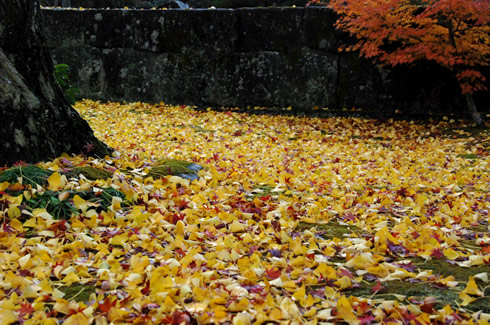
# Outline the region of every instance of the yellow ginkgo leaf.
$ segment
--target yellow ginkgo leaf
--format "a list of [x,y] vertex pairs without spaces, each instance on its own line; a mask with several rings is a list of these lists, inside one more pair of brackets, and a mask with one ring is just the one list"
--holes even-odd
[[[10,222],[10,226],[15,229],[15,230],[19,232],[23,232],[24,231],[23,224],[17,219],[12,219]],[[20,216],[20,213],[19,214]]]
[[78,195],[75,195],[73,198],[73,202],[76,208],[77,208],[83,211],[81,212],[86,212],[86,211],[88,207],[89,202],[88,202],[82,198]]
[[165,298],[163,305],[163,307],[167,310],[173,310],[176,306],[176,304],[168,294]]
[[468,295],[483,296],[483,293],[478,286],[473,276],[470,276],[466,288],[461,292]]
[[454,260],[459,257],[459,254],[454,250],[450,248],[446,249],[444,249],[443,253],[448,259],[453,260]]
[[60,190],[61,189],[65,186],[66,182],[66,176],[61,176],[59,173],[55,172],[51,174],[51,176],[47,179],[48,183],[48,189],[54,191]]
[[253,318],[251,314],[246,312],[241,312],[237,314],[236,314],[232,322],[233,325],[247,325],[251,324]]
[[177,235],[184,236],[185,226],[185,225],[180,219],[179,222],[178,220],[175,228],[175,232]]
[[348,299],[344,296],[342,296],[337,302],[337,308],[338,316],[345,321],[350,324],[356,325],[360,323],[360,321],[357,316],[353,313],[353,308],[351,304]]
[[18,317],[13,310],[7,309],[3,309],[1,313],[0,314],[0,323],[3,324],[8,325],[17,322],[18,318]]
[[243,232],[246,228],[247,227],[245,224],[241,223],[237,220],[234,220],[229,226],[230,231],[233,233],[239,232]]
[[63,282],[68,284],[68,285],[75,282],[79,282],[80,280],[80,278],[73,272],[71,272],[65,276],[62,280]]
[[228,308],[230,311],[234,312],[238,312],[242,311],[247,310],[250,308],[250,303],[248,299],[246,298],[244,298],[237,302],[235,301],[232,302]]
[[303,284],[293,295],[293,297],[297,300],[301,302],[305,300],[306,292],[305,287]]
[[63,324],[68,325],[88,325],[89,323],[89,321],[85,314],[81,312],[79,312],[68,317],[63,323]]
[[5,191],[3,190],[7,189],[10,184],[7,182],[4,182],[0,183],[0,191]]
[[123,234],[121,235],[117,235],[113,237],[109,240],[109,242],[111,245],[122,246],[124,247],[126,242],[128,239],[127,234]]

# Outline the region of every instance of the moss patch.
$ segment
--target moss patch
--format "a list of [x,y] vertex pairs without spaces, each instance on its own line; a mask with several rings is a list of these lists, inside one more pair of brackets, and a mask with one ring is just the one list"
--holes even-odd
[[266,184],[261,184],[254,187],[250,194],[246,194],[249,195],[247,196],[253,199],[257,197],[259,197],[258,198],[267,196],[278,195],[278,193],[275,193],[271,191],[276,187]]
[[[488,150],[490,150],[490,144],[488,140],[487,140],[490,135],[490,128],[466,127],[461,128],[452,128],[442,129],[441,131],[443,135],[449,138],[455,138],[466,139],[466,144],[465,146],[468,151],[474,150],[475,145],[479,150],[479,154],[480,156],[488,154]],[[469,159],[475,159],[480,158],[475,154],[463,154],[457,156]]]
[[363,233],[361,229],[355,226],[351,225],[343,225],[336,222],[331,222],[324,224],[312,224],[301,222],[297,225],[296,230],[299,231],[309,230],[316,229],[320,236],[326,239],[338,238],[341,239],[348,235],[352,233],[358,234],[358,235]]
[[113,174],[113,173],[106,170],[101,169],[92,167],[75,167],[70,171],[64,174],[68,177],[79,177],[79,175],[83,175],[86,178],[90,180],[107,179],[112,178]]
[[440,275],[446,277],[451,275],[454,276],[457,281],[464,282],[468,281],[469,277],[479,273],[485,272],[490,273],[490,265],[484,265],[477,267],[469,267],[467,268],[456,265],[449,263],[445,260],[441,259],[433,259],[426,261],[421,258],[417,257],[411,259],[413,264],[423,270],[432,270],[434,275]]
[[[377,284],[373,283],[363,282],[360,287],[352,289],[347,292],[350,295],[360,297],[369,297],[373,296],[374,299],[379,298],[396,300],[397,299],[395,295],[401,295],[406,296],[407,302],[414,301],[423,301],[425,297],[432,297],[436,298],[435,309],[443,308],[446,305],[450,305],[454,308],[458,308],[457,302],[461,302],[459,298],[459,290],[448,288],[438,288],[427,282],[390,281],[381,283],[384,288],[374,295],[371,288]],[[490,311],[489,297],[483,297],[464,307],[470,310],[488,312]]]
[[465,127],[461,128],[447,128],[442,130],[442,133],[445,135],[458,138],[481,137],[490,135],[490,128],[470,127]]
[[478,155],[474,154],[458,154],[457,156],[461,158],[472,159],[470,160],[478,159],[479,157]]
[[96,292],[96,290],[94,286],[90,284],[72,284],[71,286],[61,287],[57,289],[66,294],[63,298],[67,300],[67,301],[74,300],[78,302],[85,302],[89,301],[90,297],[91,294]]
[[192,128],[196,131],[194,132],[209,133],[215,133],[216,131],[214,130],[206,129],[199,126],[192,126]]

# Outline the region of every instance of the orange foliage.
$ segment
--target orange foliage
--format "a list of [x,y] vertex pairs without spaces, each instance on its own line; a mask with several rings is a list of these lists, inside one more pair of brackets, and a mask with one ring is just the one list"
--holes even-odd
[[341,15],[335,27],[348,32],[358,40],[354,45],[344,47],[343,50],[359,50],[362,56],[377,59],[379,63],[395,66],[399,64],[411,63],[420,60],[429,60],[449,69],[455,73],[463,93],[471,93],[478,90],[486,89],[483,84],[485,77],[475,69],[482,66],[488,66],[488,61],[490,54],[490,2],[477,0],[353,0],[333,0],[327,5]]

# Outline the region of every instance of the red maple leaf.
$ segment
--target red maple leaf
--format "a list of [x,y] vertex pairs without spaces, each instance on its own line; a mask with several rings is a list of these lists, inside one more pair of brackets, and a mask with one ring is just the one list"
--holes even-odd
[[395,265],[406,270],[410,272],[415,272],[416,268],[417,268],[416,265],[412,264],[412,261],[411,261],[407,263],[395,263]]
[[437,301],[435,297],[429,297],[431,296],[424,298],[424,302],[420,307],[421,310],[426,313],[433,313],[435,309],[434,310],[434,305],[435,305]]
[[179,325],[183,324],[186,325],[195,324],[196,320],[192,318],[192,316],[189,312],[185,311],[175,310],[172,315],[165,318],[164,318],[162,323],[167,324],[175,325]]
[[14,227],[13,229],[11,226],[4,223],[2,225],[2,232],[9,233],[7,234],[11,234],[15,233]]
[[64,220],[62,220],[55,223],[54,223],[48,227],[49,230],[56,231],[62,231],[62,232],[67,230],[67,222]]
[[146,280],[144,288],[141,291],[141,292],[143,295],[147,295],[150,291],[150,281]]
[[23,318],[26,315],[31,315],[35,310],[31,304],[29,303],[21,303],[20,305],[21,307],[17,310],[19,313],[19,318]]
[[276,268],[272,268],[270,269],[266,269],[265,273],[269,279],[275,279],[281,276],[281,270],[280,270]]
[[481,252],[484,254],[490,254],[490,245],[488,246],[486,246],[482,247]]
[[280,223],[276,220],[272,220],[271,224],[275,232],[279,233],[281,231],[281,227]]
[[87,142],[83,147],[87,153],[89,153],[95,150],[95,147],[93,143],[89,143]]
[[405,197],[409,196],[409,194],[408,190],[404,187],[401,188],[395,193],[399,196]]
[[23,277],[34,277],[34,274],[28,270],[19,270],[19,275]]
[[342,218],[343,220],[354,221],[356,220],[356,215],[350,212],[349,212],[345,214],[344,215]]
[[361,325],[368,325],[372,323],[372,322],[376,320],[375,319],[372,315],[366,315],[368,316],[364,316],[359,318],[360,324]]
[[14,163],[13,165],[16,166],[27,166],[27,163],[25,161],[21,160],[19,161]]
[[431,256],[437,259],[441,259],[445,257],[441,249],[435,249],[433,250],[432,251],[432,252],[430,256]]
[[441,236],[440,238],[439,234],[435,233],[435,234],[430,237],[432,237],[438,241],[438,243],[441,243],[442,241]]
[[249,250],[248,255],[249,256],[253,255],[254,252],[258,250],[257,249],[260,247],[256,246],[251,246]]
[[98,307],[100,311],[105,313],[109,311],[111,308],[116,306],[117,302],[117,298],[112,296],[109,296],[104,299],[104,300],[99,302]]
[[184,220],[185,216],[185,214],[181,213],[174,212],[172,215],[172,220],[171,220],[173,224],[178,224],[176,223],[180,220]]
[[354,277],[352,273],[347,269],[344,268],[340,268],[338,274],[341,276],[346,276],[351,279],[355,278]]
[[172,320],[171,324],[174,325],[179,325],[183,324],[185,325],[189,325],[193,323],[193,319],[189,312],[185,311],[184,312],[180,311],[176,310],[178,311],[174,311],[172,315]]
[[405,325],[406,324],[412,324],[412,323],[417,325],[421,325],[421,323],[417,320],[417,316],[407,311],[404,311],[402,314],[403,320]]
[[376,293],[384,289],[385,289],[385,287],[381,285],[380,281],[378,280],[376,285],[372,287],[371,286],[371,291],[374,293]]

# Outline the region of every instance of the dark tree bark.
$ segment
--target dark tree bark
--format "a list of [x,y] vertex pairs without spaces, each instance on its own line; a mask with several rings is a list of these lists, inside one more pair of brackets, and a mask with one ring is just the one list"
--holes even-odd
[[59,156],[63,153],[104,156],[112,150],[97,139],[88,124],[65,100],[62,91],[53,78],[53,62],[45,43],[41,22],[39,0],[0,0],[0,166],[14,163],[18,161],[35,162],[51,159]]
[[467,93],[466,92],[465,97],[467,104],[467,106],[471,116],[477,127],[486,127],[486,124],[485,124],[476,108],[473,97],[471,94]]

